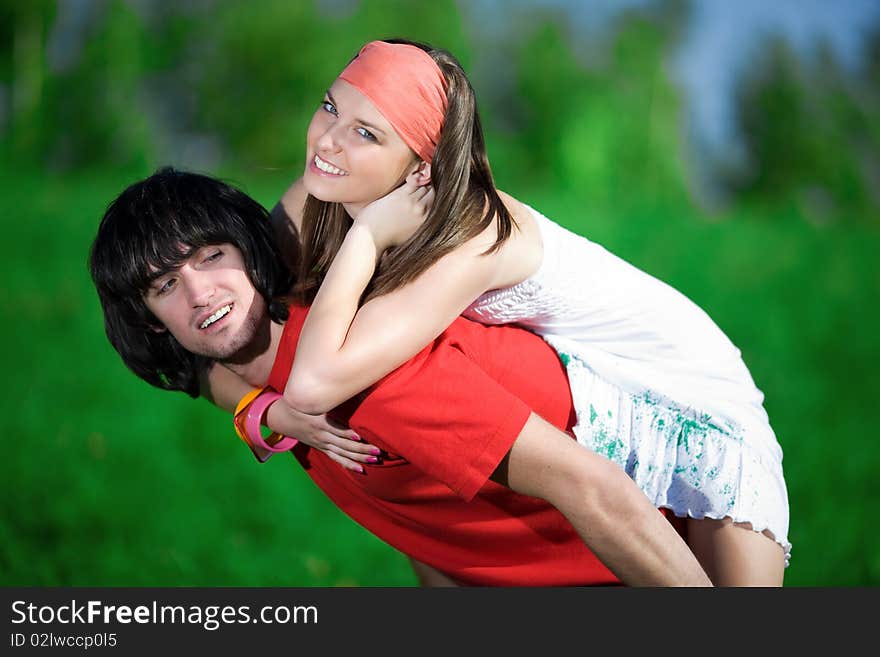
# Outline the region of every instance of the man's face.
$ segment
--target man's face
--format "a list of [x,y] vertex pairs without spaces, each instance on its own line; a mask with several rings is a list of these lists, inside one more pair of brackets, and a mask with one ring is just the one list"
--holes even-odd
[[145,304],[162,325],[155,330],[168,330],[184,348],[193,353],[220,361],[232,361],[251,344],[261,324],[268,320],[266,304],[249,279],[241,252],[230,243],[199,248],[176,270],[163,274],[155,279],[144,295]]

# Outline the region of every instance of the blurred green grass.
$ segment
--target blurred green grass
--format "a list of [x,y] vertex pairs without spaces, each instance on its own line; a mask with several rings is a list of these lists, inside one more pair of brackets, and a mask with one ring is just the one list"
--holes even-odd
[[[0,464],[4,523],[0,524],[0,584],[13,585],[371,586],[416,584],[404,557],[343,517],[286,455],[259,466],[231,431],[227,416],[205,402],[155,390],[128,373],[104,338],[99,307],[86,270],[86,256],[97,222],[108,201],[141,173],[102,170],[59,176],[8,168],[0,208],[8,251],[0,300],[7,313],[0,335],[8,368],[3,399],[9,441]],[[872,516],[880,497],[876,474],[880,461],[874,417],[880,282],[875,257],[880,249],[880,232],[864,224],[814,227],[795,208],[751,208],[709,221],[680,207],[631,204],[617,212],[590,207],[576,195],[516,190],[521,198],[683,291],[710,313],[741,349],[759,387],[783,449],[792,513],[793,561],[786,575],[786,585],[875,585],[880,583],[880,537]],[[229,175],[265,205],[271,206],[284,189],[285,177],[248,174]]]

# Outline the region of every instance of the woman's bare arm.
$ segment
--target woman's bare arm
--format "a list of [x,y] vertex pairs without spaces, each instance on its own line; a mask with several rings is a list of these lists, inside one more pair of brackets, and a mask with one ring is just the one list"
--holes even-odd
[[[265,422],[272,431],[291,436],[323,452],[331,459],[347,469],[363,473],[363,463],[374,463],[381,450],[361,440],[354,431],[333,421],[324,414],[312,415],[302,413],[280,399],[268,407]],[[252,390],[252,386],[243,379],[222,365],[214,364],[201,376],[200,385],[202,395],[218,407],[232,413],[243,396]],[[262,451],[258,456],[266,456]]]
[[[295,407],[310,413],[325,412],[373,384],[420,351],[441,333],[481,294],[490,288],[498,275],[501,262],[498,253],[482,255],[495,239],[490,230],[468,242],[441,258],[409,284],[371,300],[359,308],[360,297],[373,275],[384,245],[376,243],[372,230],[359,217],[350,229],[317,294],[303,327],[297,350],[297,354],[285,392],[285,398]],[[405,194],[402,188],[392,194]]]

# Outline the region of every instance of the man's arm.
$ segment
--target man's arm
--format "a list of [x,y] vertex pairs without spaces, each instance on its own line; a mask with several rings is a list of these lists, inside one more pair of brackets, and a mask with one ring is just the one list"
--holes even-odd
[[[551,409],[543,397],[569,394],[565,380],[560,380],[556,356],[539,337],[516,328],[491,330],[458,320],[443,337],[373,388],[350,418],[351,427],[370,442],[404,458],[427,475],[445,484],[467,502],[474,497],[490,477],[518,492],[546,500],[565,516],[585,543],[610,570],[628,585],[711,585],[707,577],[681,537],[619,466],[576,443],[571,436],[543,420],[523,401],[486,372],[460,349],[483,349],[505,362],[516,362],[518,370],[530,371],[529,382],[544,381],[530,386],[523,377],[495,373],[539,408]],[[569,407],[564,403],[555,412],[559,413]]]
[[285,263],[292,272],[297,272],[300,258],[300,236],[303,207],[307,194],[300,178],[289,187],[270,213],[270,220],[277,243],[284,257]]
[[619,466],[579,445],[568,436],[532,413],[510,450],[491,478],[519,493],[541,498],[553,505],[569,520],[583,540],[608,568],[627,584],[637,586],[711,586],[711,582],[681,537]]

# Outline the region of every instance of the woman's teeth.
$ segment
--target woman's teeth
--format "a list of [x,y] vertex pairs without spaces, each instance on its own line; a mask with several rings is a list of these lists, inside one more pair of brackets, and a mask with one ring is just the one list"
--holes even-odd
[[219,309],[205,320],[199,328],[204,329],[218,320],[230,312],[233,305],[229,304]]
[[315,154],[314,161],[316,167],[322,171],[335,175],[346,175],[345,172],[326,162],[316,155]]

